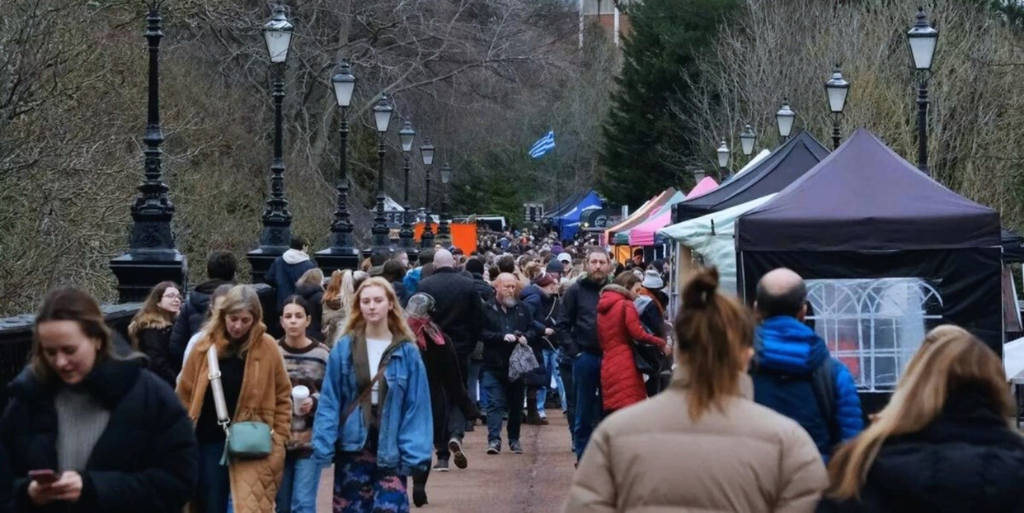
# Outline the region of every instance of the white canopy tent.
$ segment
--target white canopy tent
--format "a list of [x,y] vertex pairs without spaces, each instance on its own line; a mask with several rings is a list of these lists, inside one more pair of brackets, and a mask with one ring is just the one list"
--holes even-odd
[[1011,382],[1018,384],[1024,384],[1024,337],[1010,342],[1003,345],[1003,361],[1006,378]]

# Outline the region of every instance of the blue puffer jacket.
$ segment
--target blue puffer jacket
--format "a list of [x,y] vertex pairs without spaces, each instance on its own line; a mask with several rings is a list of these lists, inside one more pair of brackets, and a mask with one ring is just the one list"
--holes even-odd
[[766,319],[756,332],[759,340],[755,370],[751,372],[754,384],[755,401],[798,422],[811,436],[826,461],[836,445],[857,435],[863,428],[862,411],[854,380],[848,369],[838,360],[833,359],[832,372],[835,394],[834,412],[837,417],[840,440],[830,440],[827,420],[823,418],[814,391],[812,374],[830,355],[824,341],[811,329],[793,317],[780,316]]
[[[413,342],[403,342],[393,355],[383,374],[388,388],[381,411],[377,457],[377,466],[396,471],[399,475],[407,476],[426,471],[431,461],[433,448],[433,421],[431,411],[431,402],[425,368],[418,348]],[[351,334],[346,334],[336,344],[331,352],[314,422],[313,445],[313,460],[325,467],[333,461],[336,449],[346,452],[360,452],[365,444],[368,430],[361,412],[361,406],[355,408],[343,426],[338,426],[341,414],[347,409],[349,402],[359,396],[351,350],[353,338]]]

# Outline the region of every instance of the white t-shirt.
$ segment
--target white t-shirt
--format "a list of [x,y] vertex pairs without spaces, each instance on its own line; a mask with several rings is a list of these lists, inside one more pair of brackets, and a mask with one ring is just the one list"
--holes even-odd
[[[370,378],[373,379],[379,370],[379,366],[385,351],[391,343],[391,339],[379,339],[367,338],[367,344]],[[379,400],[379,381],[374,383],[371,392],[371,404],[377,405]]]

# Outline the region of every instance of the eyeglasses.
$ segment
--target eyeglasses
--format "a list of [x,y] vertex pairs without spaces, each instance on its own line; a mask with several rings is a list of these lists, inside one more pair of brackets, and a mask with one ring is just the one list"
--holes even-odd
[[164,294],[162,297],[166,299],[177,300],[181,300],[182,298],[183,297],[179,294]]

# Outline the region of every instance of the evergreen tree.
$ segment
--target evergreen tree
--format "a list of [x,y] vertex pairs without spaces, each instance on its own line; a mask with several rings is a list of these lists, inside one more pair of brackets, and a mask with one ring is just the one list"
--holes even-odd
[[629,12],[632,30],[623,47],[623,67],[615,80],[618,87],[612,95],[612,105],[603,129],[605,144],[599,160],[603,168],[599,188],[612,203],[638,205],[671,185],[678,185],[677,172],[687,162],[668,162],[668,155],[681,153],[686,158],[694,160],[701,150],[685,137],[687,119],[682,119],[668,108],[674,104],[686,108],[691,91],[685,76],[696,77],[695,58],[713,45],[720,25],[730,20],[737,11],[739,0],[657,0],[630,5]]

